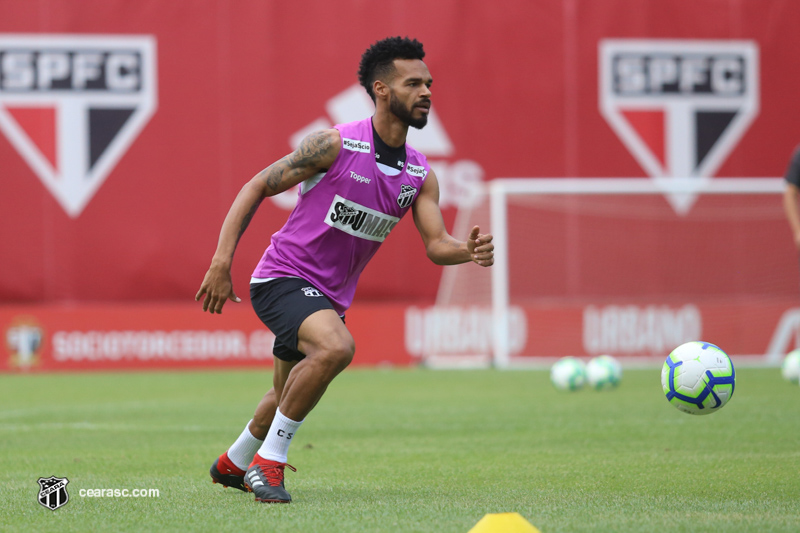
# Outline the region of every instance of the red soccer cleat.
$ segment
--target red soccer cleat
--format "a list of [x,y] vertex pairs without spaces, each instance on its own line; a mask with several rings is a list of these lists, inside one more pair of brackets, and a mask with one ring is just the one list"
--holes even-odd
[[244,484],[244,478],[245,472],[232,463],[225,452],[219,458],[215,460],[210,469],[210,473],[213,483],[218,483],[226,487],[232,487],[247,492],[248,490]]
[[284,468],[287,467],[293,471],[297,470],[293,467],[285,463],[281,463],[265,459],[256,454],[244,477],[244,481],[245,487],[254,493],[256,501],[270,503],[291,503],[291,495],[285,490],[284,481]]

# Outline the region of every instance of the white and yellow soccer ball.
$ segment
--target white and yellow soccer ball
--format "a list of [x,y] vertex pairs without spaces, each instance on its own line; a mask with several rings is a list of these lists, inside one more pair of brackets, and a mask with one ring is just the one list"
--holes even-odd
[[667,358],[662,368],[661,378],[663,390],[668,401],[682,412],[700,415],[714,413],[723,407],[732,397],[735,387],[735,369],[728,355],[716,345],[705,342],[695,341],[683,344],[674,349]]
[[560,359],[551,367],[550,380],[557,389],[572,391],[580,389],[586,384],[586,371],[585,364],[579,358],[568,356]]
[[783,378],[793,383],[797,383],[800,382],[800,349],[795,349],[787,354],[784,359],[781,368],[781,373]]
[[600,355],[589,360],[586,366],[586,372],[588,384],[594,389],[599,390],[614,388],[618,386],[622,377],[622,368],[619,362],[611,355]]

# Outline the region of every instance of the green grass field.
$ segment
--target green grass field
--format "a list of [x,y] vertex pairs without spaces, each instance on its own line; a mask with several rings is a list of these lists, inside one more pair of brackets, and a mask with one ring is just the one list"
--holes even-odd
[[[295,501],[289,505],[257,504],[251,495],[211,484],[207,471],[212,461],[237,437],[272,377],[264,371],[0,376],[0,529],[7,531],[126,531],[433,532],[467,532],[484,514],[516,511],[544,533],[596,531],[635,532],[800,531],[800,387],[783,381],[778,370],[741,368],[733,400],[715,415],[698,417],[683,414],[667,403],[660,388],[660,369],[626,371],[620,388],[606,392],[587,390],[569,393],[555,391],[544,371],[349,370],[340,375],[298,433],[288,458],[299,472],[287,472],[287,487]],[[54,512],[37,504],[38,477],[68,477],[70,502]],[[93,488],[159,488],[159,498],[81,498],[78,491]]]

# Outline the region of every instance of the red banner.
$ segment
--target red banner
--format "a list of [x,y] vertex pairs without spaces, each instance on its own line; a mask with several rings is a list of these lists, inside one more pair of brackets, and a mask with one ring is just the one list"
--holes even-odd
[[[107,304],[72,306],[0,306],[0,327],[5,339],[5,355],[0,361],[0,372],[84,370],[147,369],[260,366],[271,367],[274,336],[258,319],[249,304],[227,304],[221,315],[212,315],[202,312],[199,305],[182,304],[124,305]],[[348,316],[348,326],[356,340],[356,356],[353,365],[409,365],[413,360],[403,348],[402,326],[403,310],[400,306],[371,305],[352,309]]]
[[[560,303],[514,306],[510,309],[508,346],[511,357],[533,359],[542,357],[555,358],[569,355],[585,358],[606,354],[621,358],[642,359],[665,358],[676,347],[686,342],[700,340],[716,344],[731,355],[761,358],[762,362],[774,364],[799,345],[800,311],[790,300],[765,300],[745,303],[734,300],[704,301],[698,302],[625,302],[601,305],[587,302],[566,304]],[[439,364],[475,357],[487,363],[492,353],[492,312],[490,307],[453,306],[449,307],[406,308],[405,347],[411,356],[425,359],[433,356]]]
[[[247,304],[228,304],[220,316],[200,312],[199,306],[185,304],[49,306],[0,306],[0,329],[5,339],[5,350],[0,358],[0,372],[41,372],[83,370],[162,369],[225,367],[271,367],[273,335],[263,326]],[[587,358],[603,354],[626,358],[663,358],[679,344],[700,339],[717,344],[733,356],[765,356],[763,361],[775,363],[797,346],[797,332],[800,326],[800,309],[789,306],[789,302],[765,301],[747,304],[724,301],[702,303],[668,303],[604,305],[544,305],[511,308],[510,347],[512,356],[557,357],[568,355]],[[347,316],[347,324],[357,344],[353,366],[370,365],[408,366],[432,360],[457,365],[460,360],[476,356],[486,364],[492,351],[491,309],[484,307],[420,307],[397,304],[379,305],[355,305]]]

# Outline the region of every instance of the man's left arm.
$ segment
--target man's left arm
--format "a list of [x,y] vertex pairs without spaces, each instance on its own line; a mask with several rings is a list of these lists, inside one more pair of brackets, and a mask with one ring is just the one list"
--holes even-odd
[[482,234],[478,226],[473,227],[466,241],[459,241],[447,233],[439,205],[439,191],[438,180],[431,168],[413,206],[413,219],[425,246],[427,255],[435,264],[444,265],[451,265],[465,263],[471,261],[481,266],[487,267],[492,265],[494,261],[493,253],[492,234]]

